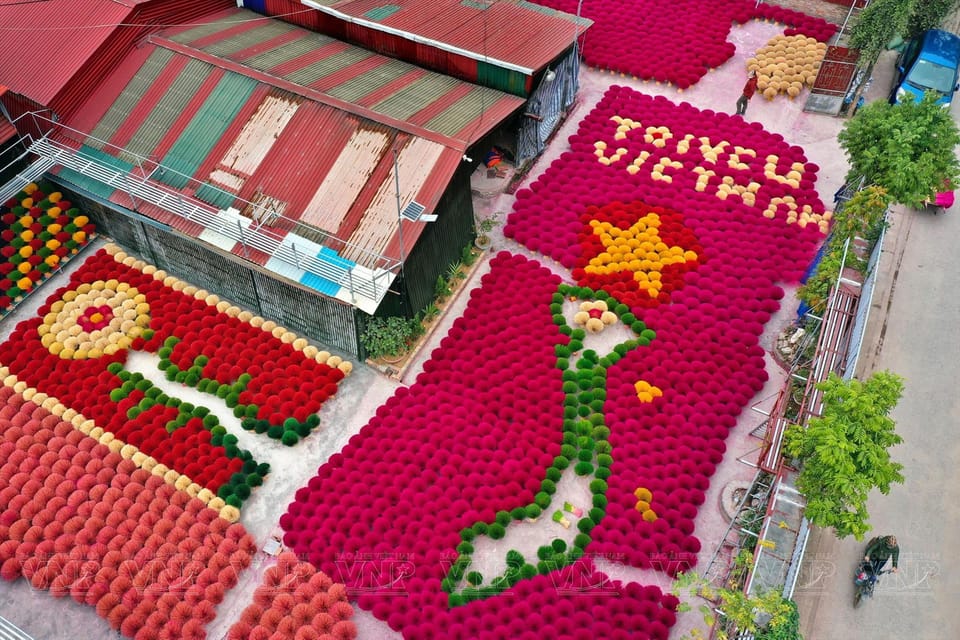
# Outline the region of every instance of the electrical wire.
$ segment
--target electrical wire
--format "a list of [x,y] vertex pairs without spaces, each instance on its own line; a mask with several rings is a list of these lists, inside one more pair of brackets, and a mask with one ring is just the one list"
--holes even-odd
[[[233,20],[219,20],[207,22],[175,23],[164,24],[148,23],[105,23],[79,26],[73,25],[38,27],[6,26],[0,26],[0,32],[12,32],[25,33],[29,32],[76,31],[117,27],[136,27],[162,29],[176,27],[196,27],[214,24],[238,24],[262,21],[268,21],[287,16],[313,12],[312,7],[300,10],[275,15]],[[53,0],[23,0],[16,2],[0,2],[0,10],[4,7],[49,2]]]

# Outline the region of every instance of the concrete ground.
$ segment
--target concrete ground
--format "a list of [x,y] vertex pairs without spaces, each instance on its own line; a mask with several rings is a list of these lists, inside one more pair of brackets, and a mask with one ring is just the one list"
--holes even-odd
[[[359,365],[321,416],[328,428],[297,447],[295,453],[302,458],[280,482],[266,482],[242,519],[261,544],[270,536],[297,487],[304,485],[314,470],[365,424],[380,404],[400,385],[411,385],[435,346],[466,305],[470,288],[477,286],[488,267],[483,261],[474,272],[398,381]],[[735,56],[688,91],[680,93],[676,89],[585,69],[581,75],[582,88],[575,107],[547,150],[522,181],[521,186],[536,178],[566,147],[567,138],[611,84],[627,85],[647,94],[664,95],[677,102],[686,101],[699,108],[731,112],[745,80],[745,59],[783,29],[777,25],[756,22],[732,29],[730,39],[738,48]],[[760,122],[767,130],[779,133],[790,143],[803,147],[809,160],[821,166],[817,187],[822,199],[829,204],[836,189],[842,184],[847,167],[835,140],[843,121],[826,116],[802,113],[804,93],[794,102],[783,97],[769,102],[758,96],[751,102],[745,119]],[[76,639],[76,628],[84,628],[82,637],[91,640],[116,637],[105,624],[70,600],[55,600],[47,594],[33,592],[24,580],[11,584],[0,584],[0,612],[44,640]],[[708,500],[697,521],[697,534],[703,542],[701,568],[705,567],[727,527],[719,509],[719,494],[726,481],[752,478],[754,470],[737,459],[754,457],[759,442],[748,434],[763,420],[761,414],[745,409],[740,426],[729,437],[727,459],[715,475]],[[475,206],[480,217],[501,213],[500,220],[512,209],[513,196],[502,192],[507,180],[490,180],[482,169],[474,176]],[[243,581],[230,594],[209,630],[211,638],[221,638],[250,597],[256,584],[252,579]],[[394,638],[398,636],[370,615],[357,611],[359,638]],[[19,319],[33,314],[45,295],[42,291],[0,324],[0,336],[8,333]],[[769,352],[778,331],[789,323],[795,308],[789,303],[770,323],[762,342]],[[767,409],[784,373],[771,359],[768,369],[772,379],[754,402]],[[610,568],[615,577],[669,586],[661,574],[642,574],[626,568]],[[530,255],[526,249],[503,237],[499,227],[493,231],[493,252],[501,250]],[[698,625],[695,614],[681,619],[672,636],[678,638]],[[45,287],[48,292],[65,283],[60,276]],[[552,261],[535,256],[550,267]],[[811,637],[834,637],[829,634]]]

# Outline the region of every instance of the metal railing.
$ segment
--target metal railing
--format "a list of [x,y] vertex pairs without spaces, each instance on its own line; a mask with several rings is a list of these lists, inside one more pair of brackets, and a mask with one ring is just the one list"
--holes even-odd
[[[186,221],[198,224],[206,230],[239,243],[245,252],[250,250],[265,253],[285,265],[332,282],[348,291],[352,302],[366,309],[370,304],[360,304],[359,296],[373,302],[373,309],[382,300],[399,271],[400,261],[362,248],[316,228],[310,227],[311,238],[302,238],[299,249],[293,232],[301,223],[208,183],[204,183],[153,160],[48,119],[35,113],[23,114],[48,125],[37,128],[47,134],[37,140],[28,135],[22,138],[26,153],[37,156],[37,160],[15,178],[17,184],[26,180],[21,187],[56,166],[68,168],[99,183],[123,192],[130,198],[132,211],[137,212],[140,203],[152,204]],[[173,175],[195,190],[200,187],[222,193],[251,215],[246,225],[246,216],[232,215],[156,180],[153,176],[169,178]],[[130,170],[111,166],[102,159],[83,153],[80,146],[92,143],[114,151],[111,156],[132,161]],[[348,252],[352,260],[323,260],[316,256],[316,246],[326,246],[339,255]],[[266,219],[281,232],[264,225]]]

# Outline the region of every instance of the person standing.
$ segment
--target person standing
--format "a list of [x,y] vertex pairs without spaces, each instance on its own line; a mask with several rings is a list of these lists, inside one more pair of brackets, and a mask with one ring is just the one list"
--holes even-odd
[[737,115],[744,115],[747,107],[748,102],[754,95],[757,88],[758,81],[755,70],[749,73],[748,79],[742,90],[742,94],[736,104],[736,111]]

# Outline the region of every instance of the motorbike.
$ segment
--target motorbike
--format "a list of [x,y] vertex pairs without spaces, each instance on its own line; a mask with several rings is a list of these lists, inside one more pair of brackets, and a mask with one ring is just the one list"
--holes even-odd
[[859,565],[855,574],[854,579],[855,590],[854,597],[854,608],[859,607],[863,600],[873,595],[875,586],[878,581],[880,576],[886,573],[890,573],[893,570],[883,570],[875,572],[873,564],[868,561],[862,561]]

